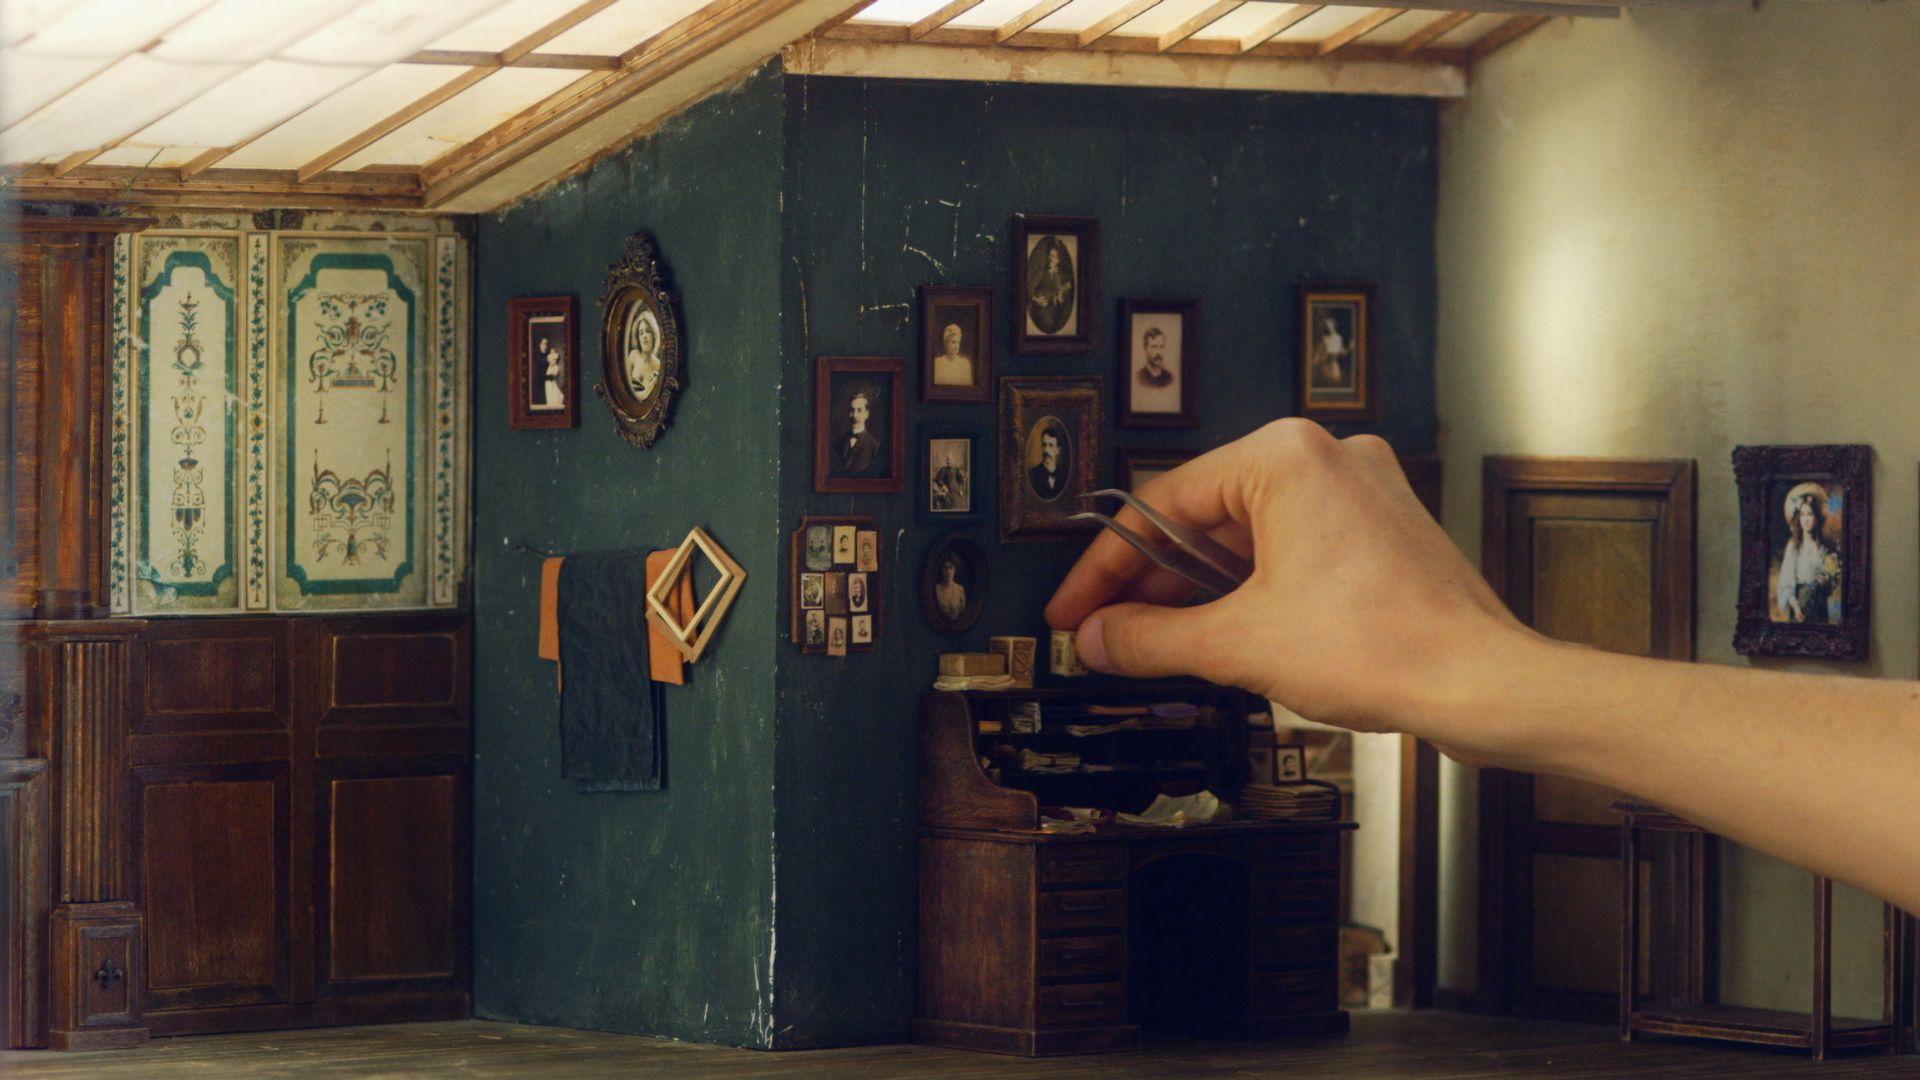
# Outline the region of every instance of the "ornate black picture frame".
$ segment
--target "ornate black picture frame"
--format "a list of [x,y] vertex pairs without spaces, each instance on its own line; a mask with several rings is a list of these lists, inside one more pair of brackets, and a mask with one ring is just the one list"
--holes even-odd
[[1012,244],[1014,291],[1011,299],[1012,335],[1014,351],[1030,353],[1074,353],[1095,351],[1098,341],[1098,300],[1100,285],[1099,222],[1096,218],[1022,214],[1015,214],[1012,221]]
[[1871,448],[1863,445],[1820,445],[1816,446],[1739,446],[1732,453],[1741,513],[1741,566],[1734,650],[1745,655],[1791,656],[1860,661],[1868,658],[1870,618]]
[[642,231],[627,237],[622,260],[609,265],[603,295],[599,303],[603,318],[602,347],[602,377],[594,392],[609,403],[621,436],[636,447],[649,448],[666,427],[676,393],[685,388],[682,331],[676,304],[652,238]]
[[921,599],[922,613],[930,628],[942,635],[955,636],[966,632],[979,620],[989,588],[989,569],[987,557],[977,545],[959,534],[948,534],[938,538],[929,546],[921,574]]

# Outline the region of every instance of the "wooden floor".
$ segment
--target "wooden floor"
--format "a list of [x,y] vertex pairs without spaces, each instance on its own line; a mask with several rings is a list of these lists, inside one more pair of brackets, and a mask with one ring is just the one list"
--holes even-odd
[[1714,1077],[1719,1080],[1805,1076],[1827,1079],[1920,1075],[1920,1057],[1851,1057],[1815,1064],[1803,1054],[1679,1041],[1618,1042],[1609,1028],[1430,1012],[1357,1012],[1350,1038],[1321,1042],[1252,1044],[1225,1042],[1163,1044],[1133,1053],[1038,1061],[913,1046],[890,1046],[780,1053],[718,1048],[629,1036],[475,1021],[167,1039],[136,1050],[98,1053],[0,1052],[0,1075],[9,1080],[106,1080],[159,1077],[672,1077],[682,1080],[820,1077],[1061,1078],[1272,1076],[1366,1078],[1481,1078],[1485,1077],[1638,1078]]

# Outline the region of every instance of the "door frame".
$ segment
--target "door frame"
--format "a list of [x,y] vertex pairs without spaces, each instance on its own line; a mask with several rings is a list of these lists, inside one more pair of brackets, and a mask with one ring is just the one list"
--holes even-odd
[[[1658,584],[1659,619],[1664,619],[1665,659],[1694,660],[1696,542],[1696,464],[1690,459],[1614,459],[1488,455],[1483,461],[1481,565],[1484,577],[1511,608],[1513,562],[1507,547],[1511,504],[1516,496],[1536,494],[1615,494],[1657,496],[1664,502],[1667,526],[1660,540],[1659,563],[1666,572]],[[1511,841],[1517,828],[1530,827],[1531,775],[1488,768],[1479,774],[1479,932],[1476,988],[1471,1004],[1475,1011],[1611,1020],[1617,1015],[1610,1007],[1604,1015],[1590,1015],[1590,1005],[1561,994],[1531,992],[1523,967],[1531,955],[1530,873],[1517,865]],[[1691,993],[1706,993],[1711,975],[1711,944],[1703,931],[1711,896],[1711,875],[1703,866],[1700,873],[1679,875],[1676,910],[1691,913],[1685,969],[1673,973]]]

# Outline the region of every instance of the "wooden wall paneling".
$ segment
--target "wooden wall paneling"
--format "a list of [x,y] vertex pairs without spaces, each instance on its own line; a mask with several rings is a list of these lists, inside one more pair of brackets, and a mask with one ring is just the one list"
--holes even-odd
[[40,460],[41,335],[40,248],[23,237],[17,242],[0,244],[0,287],[11,300],[1,318],[6,336],[0,339],[5,380],[0,383],[0,395],[4,395],[5,463],[0,466],[0,483],[4,483],[7,547],[1,567],[0,614],[12,617],[30,617],[35,604],[40,562],[37,467]]
[[30,520],[20,503],[22,488],[16,478],[20,453],[23,448],[18,412],[20,394],[28,381],[22,378],[22,355],[29,336],[23,333],[23,310],[17,298],[23,275],[21,262],[26,249],[17,243],[0,240],[0,617],[28,614],[32,604],[20,581],[20,525]]
[[65,903],[125,900],[129,897],[125,867],[125,837],[122,804],[131,708],[130,645],[142,624],[101,621],[64,624],[49,628],[49,643],[57,648],[57,739],[59,826],[59,901]]
[[287,762],[145,766],[133,768],[132,801],[139,856],[136,898],[147,922],[147,1013],[156,1033],[180,1033],[161,1022],[166,1011],[289,1002],[294,999],[293,956],[297,918],[308,906],[296,901],[291,872],[293,862],[292,789]]
[[47,922],[52,909],[53,862],[51,854],[49,772],[44,759],[0,760],[0,1038],[6,1047],[38,1047],[46,1044]]
[[142,1021],[144,947],[140,914],[130,902],[117,901],[102,903],[64,904],[51,917],[52,957],[48,1045],[57,1050],[119,1049],[147,1043],[150,1034]]

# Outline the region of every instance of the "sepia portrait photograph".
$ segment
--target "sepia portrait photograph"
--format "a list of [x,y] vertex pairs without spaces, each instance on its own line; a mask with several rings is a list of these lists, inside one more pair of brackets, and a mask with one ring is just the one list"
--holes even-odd
[[815,491],[820,492],[898,492],[902,487],[904,434],[903,362],[897,358],[821,357],[817,361],[815,424]]
[[800,605],[803,610],[823,609],[824,605],[824,575],[820,573],[802,573],[801,578],[801,590]]
[[1001,380],[1000,454],[1000,531],[1002,540],[1066,540],[1084,537],[1091,524],[1067,519],[1086,509],[1079,496],[1098,487],[1100,404],[1098,380],[1069,377],[1006,377]]
[[842,572],[830,572],[825,574],[824,609],[829,616],[848,614],[847,580],[848,575]]
[[602,378],[595,391],[610,404],[620,435],[635,446],[649,448],[665,427],[673,396],[682,387],[681,335],[678,316],[656,250],[646,233],[628,236],[624,258],[609,267],[602,300]]
[[1096,344],[1099,224],[1096,219],[1019,214],[1013,218],[1015,349],[1024,352],[1077,352],[1093,350]]
[[991,314],[993,291],[987,288],[967,288],[929,285],[920,287],[920,314],[922,326],[921,401],[986,402],[991,398],[993,368]]
[[1272,778],[1275,783],[1297,783],[1306,779],[1305,758],[1305,748],[1303,744],[1294,743],[1275,746],[1272,751],[1273,773]]
[[826,525],[814,525],[805,530],[805,566],[809,571],[825,571],[833,565],[833,527]]
[[920,432],[921,455],[921,519],[929,523],[953,523],[977,520],[982,509],[978,501],[980,468],[976,458],[981,439],[977,431],[958,428],[940,428],[925,427]]
[[517,298],[509,302],[510,370],[513,378],[510,394],[510,428],[514,430],[572,429],[578,426],[578,364],[576,300],[571,296]]
[[1747,655],[1813,656],[1834,659],[1866,659],[1868,644],[1868,552],[1871,452],[1865,446],[1742,446],[1733,451],[1741,508],[1741,579],[1735,648]]
[[847,610],[852,613],[864,613],[869,611],[868,582],[868,573],[861,572],[847,574]]
[[871,645],[874,639],[873,622],[872,615],[854,615],[849,619],[850,627],[850,646]]
[[833,553],[832,560],[834,564],[852,566],[856,561],[857,535],[859,530],[853,525],[833,526]]
[[937,540],[930,546],[922,572],[922,609],[928,623],[938,634],[953,635],[963,633],[977,621],[984,606],[987,587],[987,564],[985,554],[975,545],[959,535],[948,535]]
[[1119,426],[1145,428],[1183,428],[1199,426],[1198,395],[1200,356],[1198,299],[1150,299],[1128,298],[1121,301],[1121,338],[1115,384]]
[[855,568],[864,572],[877,571],[879,567],[879,533],[875,530],[857,530],[855,548],[856,549]]
[[1377,420],[1378,407],[1373,395],[1377,382],[1372,342],[1373,313],[1376,285],[1363,282],[1302,283],[1298,288],[1300,338],[1296,363],[1296,382],[1300,395],[1300,415],[1322,422],[1355,422]]
[[810,649],[824,648],[826,641],[826,616],[824,611],[816,609],[804,612],[805,626],[804,646]]

